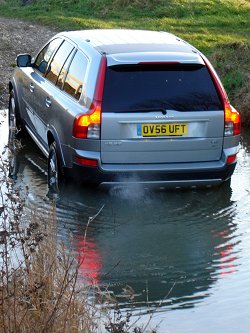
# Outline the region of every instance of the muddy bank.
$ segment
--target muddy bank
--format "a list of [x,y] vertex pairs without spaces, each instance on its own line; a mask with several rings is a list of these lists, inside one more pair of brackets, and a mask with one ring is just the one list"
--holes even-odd
[[12,73],[15,65],[15,61],[17,54],[29,52],[33,55],[41,48],[44,43],[56,33],[56,30],[46,27],[32,23],[25,22],[18,20],[14,19],[2,18],[0,16],[0,109],[4,109],[7,108],[8,102],[8,83]]

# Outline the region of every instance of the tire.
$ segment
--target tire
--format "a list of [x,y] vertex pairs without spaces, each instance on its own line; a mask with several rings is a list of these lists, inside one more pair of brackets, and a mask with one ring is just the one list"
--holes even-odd
[[22,123],[18,109],[17,104],[16,98],[14,92],[14,90],[13,89],[10,93],[9,104],[9,118],[8,116],[9,124],[9,138],[10,140],[14,140],[15,138],[19,138],[23,137],[25,133],[25,129]]
[[9,136],[8,141],[9,155],[9,170],[8,176],[13,179],[17,179],[17,177],[19,166],[18,160],[17,156],[19,151],[22,147],[20,141],[17,139],[20,139],[23,135],[25,131],[22,126],[21,123],[19,111],[18,112],[14,91],[13,89],[10,93],[9,104],[8,120],[9,126]]
[[50,146],[49,152],[48,163],[48,187],[50,192],[54,193],[58,193],[61,187],[63,179],[61,169],[60,163],[59,162],[57,149],[56,142],[53,142]]
[[230,192],[230,193],[232,192],[231,185],[231,178],[228,179],[222,183],[220,187],[223,192]]

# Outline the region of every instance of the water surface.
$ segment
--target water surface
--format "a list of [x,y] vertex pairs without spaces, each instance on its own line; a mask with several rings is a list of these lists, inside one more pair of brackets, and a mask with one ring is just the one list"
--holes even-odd
[[[66,186],[56,200],[56,215],[58,219],[57,229],[58,237],[68,245],[71,241],[82,259],[80,278],[84,281],[93,285],[98,284],[114,293],[123,308],[127,308],[131,305],[124,290],[134,290],[133,305],[133,314],[138,314],[144,323],[153,311],[152,326],[159,324],[159,332],[185,333],[189,332],[206,333],[214,332],[239,333],[248,333],[250,322],[249,310],[250,306],[250,206],[249,202],[250,180],[250,137],[248,133],[243,133],[237,167],[230,184],[216,188],[204,190],[152,191],[139,186],[126,189],[114,188],[107,192],[76,186]],[[17,184],[27,185],[29,189],[26,205],[27,210],[36,211],[40,213],[46,212],[52,205],[52,200],[48,193],[46,177],[46,161],[30,139],[22,140],[23,148],[13,157],[12,162]],[[1,151],[7,142],[8,130],[5,118],[2,113],[0,129],[1,133]],[[89,218],[97,213],[103,207],[98,216],[88,224]]]

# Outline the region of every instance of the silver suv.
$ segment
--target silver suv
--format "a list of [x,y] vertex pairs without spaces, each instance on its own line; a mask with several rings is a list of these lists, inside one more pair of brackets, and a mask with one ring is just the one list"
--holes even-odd
[[217,185],[229,179],[234,171],[240,136],[240,115],[230,104],[221,82],[206,57],[191,45],[177,37],[165,32],[130,30],[87,30],[59,33],[46,44],[33,60],[29,54],[18,55],[17,60],[17,67],[9,84],[10,95],[9,112],[10,128],[17,127],[22,132],[27,131],[48,159],[48,185],[56,190],[61,180],[72,177],[86,183],[103,185],[140,183],[149,186],[171,187],[208,186]]

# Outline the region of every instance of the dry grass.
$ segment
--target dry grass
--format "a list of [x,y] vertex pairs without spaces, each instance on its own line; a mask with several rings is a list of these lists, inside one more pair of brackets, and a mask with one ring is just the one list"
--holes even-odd
[[0,326],[3,332],[56,332],[93,332],[93,318],[87,303],[87,299],[83,289],[77,289],[77,278],[78,272],[77,263],[73,256],[69,255],[62,244],[57,246],[56,239],[52,238],[53,233],[45,234],[38,232],[38,223],[33,217],[32,222],[33,232],[36,244],[33,242],[32,246],[24,244],[24,253],[26,257],[23,265],[11,270],[6,279],[2,274],[2,282],[6,281],[1,292],[1,311]]
[[23,223],[21,218],[24,213],[25,205],[25,198],[28,193],[28,188],[16,188],[15,184],[8,176],[8,159],[1,158],[0,165],[0,258],[0,333],[61,333],[96,332],[95,315],[96,310],[90,303],[87,295],[88,289],[77,284],[79,262],[75,258],[74,253],[69,251],[62,243],[58,243],[55,232],[55,225],[56,221],[53,210],[46,216],[39,216],[33,213],[29,219],[30,223]]
[[1,295],[0,322],[1,332],[38,332],[36,333],[49,332],[59,333],[66,332],[94,332],[94,327],[93,318],[88,307],[86,295],[76,288],[77,276],[77,271],[74,267],[74,262],[66,255],[63,246],[59,252],[46,236],[46,241],[41,242],[27,260],[29,264],[10,271],[7,276],[1,275],[2,282]]
[[[103,292],[95,285],[94,297],[90,299],[90,287],[78,281],[78,271],[82,263],[76,253],[57,239],[56,230],[56,216],[53,203],[50,211],[45,216],[36,212],[28,213],[25,206],[28,193],[28,187],[24,188],[17,187],[15,182],[9,178],[9,164],[16,149],[20,148],[20,143],[14,139],[12,143],[0,157],[0,333],[95,333],[99,332],[120,333],[152,333],[156,332],[148,329],[148,320],[144,328],[136,326],[137,319],[131,320],[132,312],[129,310],[124,312],[120,311],[118,304],[114,298],[109,298],[107,291]],[[89,218],[87,227],[99,213],[101,209],[95,216]],[[94,299],[98,300],[102,304],[109,305],[99,307]],[[86,227],[85,238],[87,233]],[[25,215],[25,219],[21,217]]]

